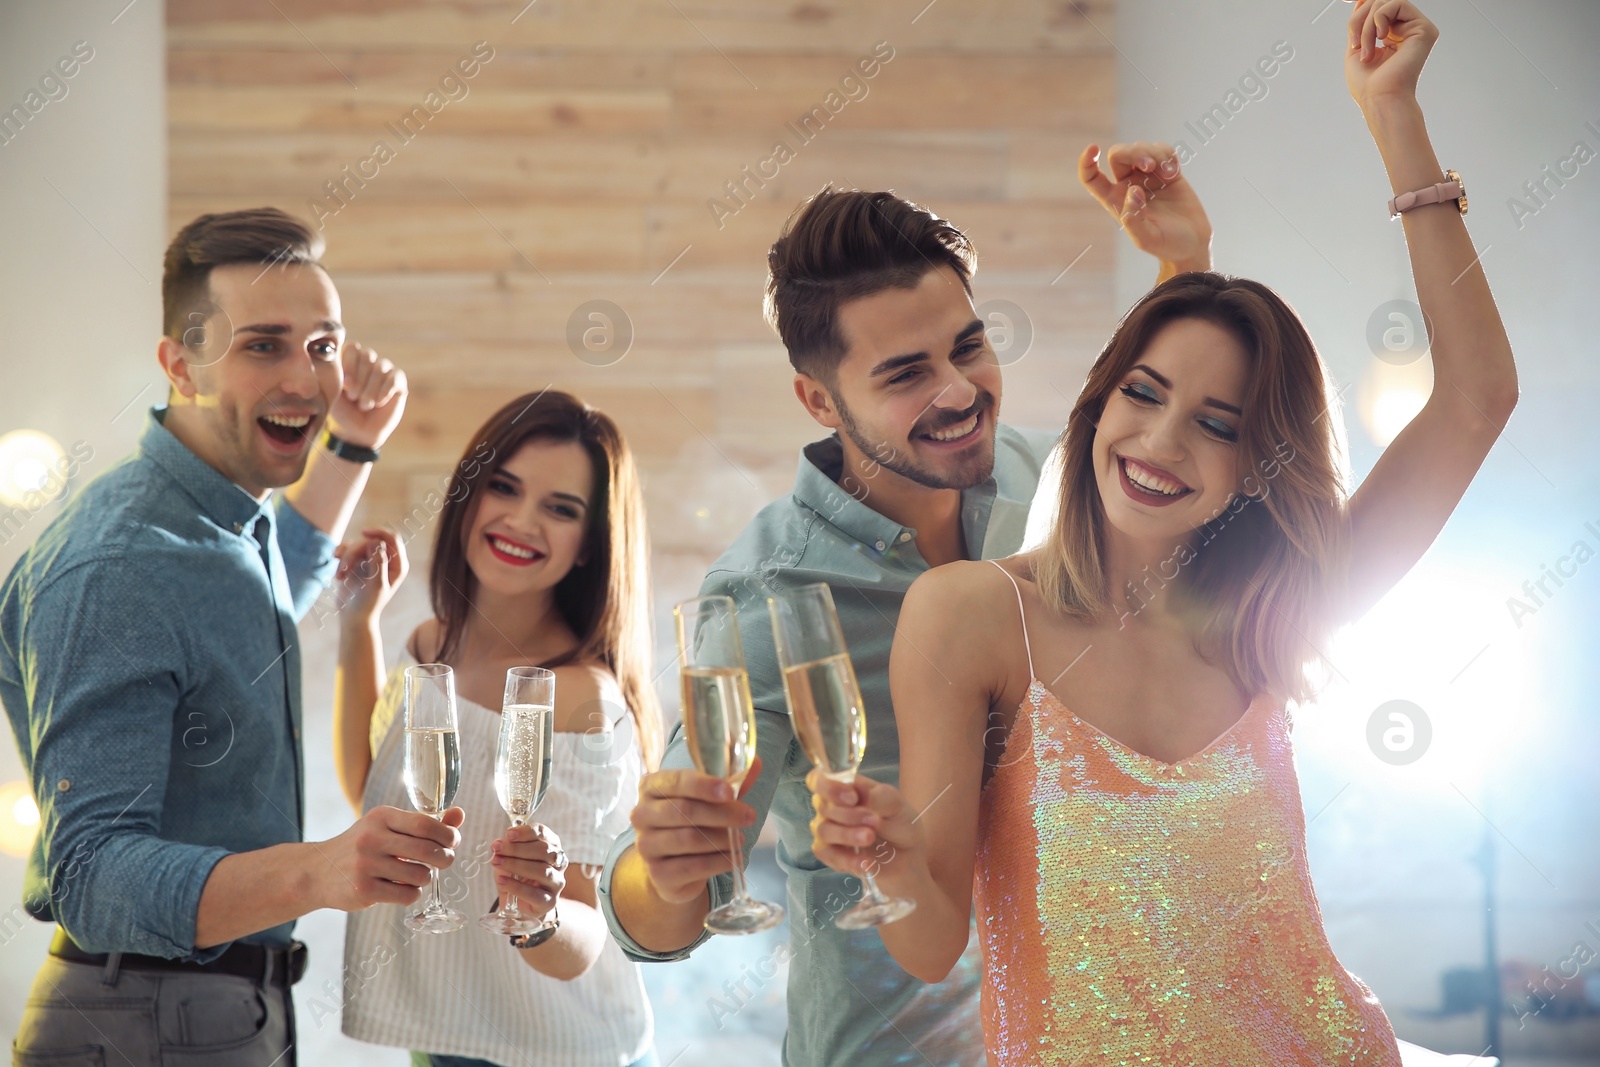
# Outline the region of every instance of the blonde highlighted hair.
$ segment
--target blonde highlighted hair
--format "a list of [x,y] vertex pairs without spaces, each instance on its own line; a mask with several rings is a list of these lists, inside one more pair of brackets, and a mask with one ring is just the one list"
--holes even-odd
[[1062,436],[1062,468],[1055,523],[1035,555],[1034,574],[1047,606],[1059,614],[1086,620],[1105,617],[1118,602],[1107,587],[1105,514],[1094,469],[1093,443],[1104,404],[1161,329],[1180,319],[1203,319],[1229,332],[1246,352],[1247,383],[1238,430],[1240,491],[1145,581],[1172,586],[1169,602],[1186,624],[1198,650],[1249,694],[1268,693],[1287,700],[1308,700],[1314,685],[1307,668],[1321,659],[1337,613],[1348,550],[1347,469],[1339,418],[1320,356],[1299,317],[1279,295],[1258,282],[1206,272],[1178,275],[1155,288],[1128,311],[1091,369]]

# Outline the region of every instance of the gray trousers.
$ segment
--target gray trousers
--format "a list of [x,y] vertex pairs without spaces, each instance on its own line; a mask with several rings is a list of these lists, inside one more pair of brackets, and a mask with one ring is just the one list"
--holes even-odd
[[231,1067],[290,1067],[295,1063],[292,1001],[287,987],[260,985],[250,979],[217,973],[181,974],[132,970],[68,961],[49,955],[35,978],[13,1048],[13,1067],[179,1067],[183,1065],[227,1065]]

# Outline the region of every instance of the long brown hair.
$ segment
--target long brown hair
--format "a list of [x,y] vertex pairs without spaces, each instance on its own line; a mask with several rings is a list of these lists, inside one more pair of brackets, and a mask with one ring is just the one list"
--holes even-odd
[[1198,530],[1154,580],[1173,585],[1171,604],[1185,621],[1201,654],[1227,671],[1241,688],[1293,700],[1307,700],[1313,687],[1306,668],[1319,659],[1333,624],[1348,552],[1347,471],[1339,418],[1319,354],[1300,319],[1281,297],[1258,282],[1206,272],[1178,274],[1154,289],[1128,311],[1092,368],[1064,431],[1063,461],[1055,524],[1039,551],[1034,570],[1044,601],[1055,612],[1086,620],[1102,616],[1113,605],[1105,574],[1105,513],[1098,489],[1092,451],[1096,428],[1107,400],[1161,329],[1177,319],[1199,318],[1227,330],[1247,353],[1248,384],[1237,434],[1243,491]]
[[552,667],[588,660],[602,661],[618,680],[648,768],[654,769],[660,756],[662,733],[658,702],[650,682],[650,651],[648,547],[642,492],[631,452],[614,421],[570,394],[552,389],[516,398],[496,412],[474,436],[452,474],[436,533],[430,575],[430,599],[442,632],[437,658],[447,663],[457,653],[476,591],[476,580],[467,564],[465,539],[483,489],[498,465],[531,441],[580,443],[591,459],[595,481],[580,554],[587,562],[571,569],[552,591],[555,605],[578,639],[577,647],[539,666]]

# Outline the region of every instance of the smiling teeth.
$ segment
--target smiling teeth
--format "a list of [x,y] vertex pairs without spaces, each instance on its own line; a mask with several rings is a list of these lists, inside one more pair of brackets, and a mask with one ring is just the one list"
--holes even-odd
[[496,549],[508,555],[523,559],[533,559],[536,555],[534,551],[513,544],[491,535],[490,540]]
[[978,418],[976,414],[964,422],[946,430],[926,435],[934,440],[943,441],[953,440],[967,435],[975,428]]
[[1145,473],[1124,458],[1123,465],[1126,474],[1129,480],[1141,488],[1168,496],[1177,495],[1183,491],[1183,487],[1165,480]]
[[310,415],[295,416],[267,415],[262,417],[264,421],[286,427],[298,429],[307,426],[311,420]]

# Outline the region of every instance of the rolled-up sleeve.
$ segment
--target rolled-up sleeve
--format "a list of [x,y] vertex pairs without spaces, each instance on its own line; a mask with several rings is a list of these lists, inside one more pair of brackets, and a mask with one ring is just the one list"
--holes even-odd
[[[684,959],[711,935],[704,930],[694,942],[675,952],[659,952],[645,948],[633,938],[617,919],[612,899],[611,886],[616,864],[624,852],[635,843],[635,832],[631,825],[618,835],[612,844],[597,885],[597,899],[614,937],[627,957],[637,962],[666,962]],[[680,724],[674,729],[661,761],[661,769],[692,769],[693,765]],[[731,896],[731,875],[724,875],[708,880],[713,910]]]
[[[740,800],[754,809],[756,818],[744,833],[743,856],[747,865],[768,816],[794,740],[789,716],[782,708],[782,688],[765,600],[770,588],[759,572],[733,569],[714,569],[707,574],[700,589],[700,596],[726,595],[735,599],[742,643],[756,709],[757,752],[762,764],[760,772]],[[598,885],[598,898],[614,936],[629,957],[640,962],[684,959],[711,935],[704,931],[693,943],[674,953],[657,953],[640,946],[617,921],[611,898],[611,879],[617,860],[636,840],[631,825],[614,841]],[[661,764],[663,769],[690,769],[694,767],[680,723],[675,727]],[[707,880],[711,910],[733,898],[732,874],[723,874]]]
[[333,554],[336,544],[334,540],[303,517],[280,492],[275,498],[277,540],[294,606],[294,617],[297,622],[303,618],[332,579],[337,569],[337,559]]
[[[757,709],[757,750],[762,762],[761,772],[741,800],[756,811],[756,820],[745,832],[743,854],[746,866],[770,810],[792,737],[788,716]],[[704,930],[694,942],[675,952],[657,952],[641,946],[617,920],[611,896],[611,883],[617,860],[635,842],[635,833],[630,824],[613,842],[597,887],[597,897],[613,935],[628,957],[639,962],[663,962],[685,959],[711,935]],[[674,729],[661,764],[662,769],[693,769],[681,722]],[[732,874],[723,874],[708,880],[709,908],[715,909],[733,898]]]
[[76,565],[33,593],[18,651],[28,699],[32,751],[31,783],[40,813],[40,841],[46,885],[29,887],[49,900],[30,900],[30,911],[48,910],[80,948],[93,952],[121,951],[205,962],[223,952],[226,944],[195,952],[195,931],[201,893],[214,865],[229,852],[224,848],[172,842],[160,837],[178,708],[186,685],[184,664],[195,662],[178,626],[178,605],[161,602],[161,580],[122,558]]

